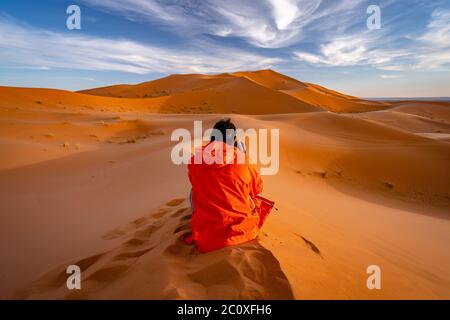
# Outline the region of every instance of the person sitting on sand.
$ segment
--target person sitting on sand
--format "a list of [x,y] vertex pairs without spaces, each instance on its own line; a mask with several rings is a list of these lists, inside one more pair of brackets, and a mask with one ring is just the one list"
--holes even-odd
[[[209,143],[196,151],[188,166],[188,175],[192,186],[191,195],[191,202],[193,209],[191,224],[192,232],[183,237],[184,242],[188,244],[195,244],[200,252],[207,252],[219,249],[226,246],[239,244],[255,239],[260,228],[274,203],[269,201],[269,206],[262,210],[260,205],[263,198],[258,196],[263,190],[263,182],[255,166],[250,163],[248,157],[239,145],[236,139],[236,128],[229,118],[218,122],[214,126]],[[246,159],[241,162],[237,159]],[[222,161],[217,161],[218,157]]]

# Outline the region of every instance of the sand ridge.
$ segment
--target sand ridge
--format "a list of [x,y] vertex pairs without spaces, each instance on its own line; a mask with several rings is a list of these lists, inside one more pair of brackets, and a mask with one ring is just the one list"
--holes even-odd
[[[135,86],[120,87],[122,97],[111,96],[108,89],[95,95],[48,89],[0,87],[0,206],[1,298],[115,299],[120,298],[155,299],[211,298],[274,299],[369,299],[448,298],[450,260],[447,245],[450,241],[450,188],[450,142],[444,136],[450,134],[450,106],[446,103],[410,101],[375,104],[360,110],[367,102],[309,85],[268,70],[211,76],[189,75],[173,76],[145,84],[135,92]],[[280,128],[280,172],[275,176],[264,177],[265,195],[277,202],[278,211],[271,215],[256,242],[201,256],[178,240],[189,228],[188,180],[185,166],[175,166],[170,160],[171,132],[178,127],[192,130],[193,120],[203,120],[205,129],[220,118],[230,116],[242,128]],[[70,292],[65,287],[65,266],[77,262],[82,268],[83,290]],[[370,291],[365,287],[366,269],[369,264],[379,264],[383,271],[382,290]],[[313,101],[305,102],[282,91],[299,90],[303,85],[323,107],[317,107]],[[136,92],[148,94],[146,89],[156,97],[135,97]]]
[[[257,109],[259,114],[273,113],[273,109],[279,113],[298,112],[327,110],[335,112],[359,112],[385,109],[390,107],[389,103],[369,101],[346,95],[314,84],[304,83],[271,70],[260,70],[251,72],[238,72],[230,74],[221,74],[213,76],[207,76],[199,74],[173,75],[160,79],[135,85],[119,85],[80,91],[82,93],[99,96],[127,98],[138,98],[171,97],[169,106],[175,108],[181,104],[192,104],[191,100],[197,101],[200,96],[205,106],[211,106],[216,112],[227,113],[253,114]],[[255,100],[256,104],[249,110],[245,104]],[[240,98],[244,93],[246,97],[245,101]],[[291,101],[290,97],[296,99]],[[269,108],[265,107],[267,102]]]

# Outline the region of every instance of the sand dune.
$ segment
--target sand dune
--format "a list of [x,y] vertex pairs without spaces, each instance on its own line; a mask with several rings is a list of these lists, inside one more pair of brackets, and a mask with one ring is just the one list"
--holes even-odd
[[215,76],[192,74],[188,74],[186,75],[172,75],[152,81],[146,82],[136,85],[118,85],[79,91],[82,93],[94,95],[127,98],[149,98],[172,95],[173,94],[182,93],[210,89],[234,79],[233,75],[225,74]]
[[[173,76],[136,86],[119,86],[92,90],[89,94],[47,89],[0,88],[0,257],[1,298],[46,299],[198,299],[233,298],[250,299],[369,299],[450,298],[450,256],[447,251],[450,240],[450,141],[429,134],[450,134],[450,107],[447,103],[407,102],[373,104],[292,79],[269,70],[212,76],[189,75]],[[198,254],[195,249],[181,243],[178,238],[189,229],[188,179],[185,166],[172,165],[170,133],[176,128],[192,129],[192,120],[203,120],[206,128],[223,116],[230,116],[243,128],[280,128],[280,173],[264,178],[266,196],[276,201],[279,209],[270,216],[257,241],[207,254]],[[65,267],[77,263],[82,269],[82,291],[67,291]],[[382,290],[368,290],[366,269],[371,263],[382,267]],[[291,90],[304,92],[297,97],[287,94]]]
[[243,72],[235,73],[235,75],[247,78],[266,87],[286,94],[296,98],[305,103],[334,112],[361,112],[377,110],[382,110],[390,107],[390,103],[368,101],[347,95],[322,87],[318,85],[299,81],[270,70],[263,70],[252,72]]
[[[272,89],[261,85],[249,79],[228,74],[223,74],[215,76],[209,76],[195,74],[191,75],[174,75],[161,79],[136,85],[123,85],[80,91],[80,93],[99,96],[134,98],[144,98],[165,97],[161,107],[161,111],[171,113],[177,112],[188,113],[236,113],[247,114],[290,113],[320,111],[321,109]],[[246,94],[246,99],[241,99],[242,94]]]
[[[192,99],[198,103],[200,98],[206,106],[227,105],[215,109],[216,112],[229,113],[254,114],[257,109],[257,114],[273,113],[273,109],[279,113],[285,113],[311,111],[324,109],[335,112],[360,112],[385,109],[390,107],[390,103],[368,101],[336,92],[314,84],[304,83],[271,70],[262,70],[251,72],[239,72],[231,74],[222,74],[214,76],[207,76],[198,74],[182,75],[173,75],[165,78],[136,85],[120,85],[80,91],[82,93],[102,96],[130,98],[149,98],[165,96],[174,96],[172,108],[175,108],[180,105],[192,105]],[[244,91],[247,99],[239,99]],[[245,106],[252,100],[253,105]],[[296,104],[292,99],[288,97],[296,98]],[[252,86],[248,81],[253,82]]]
[[[85,110],[100,111],[111,111],[120,112],[135,111],[162,113],[193,113],[197,114],[208,113],[272,114],[277,113],[295,113],[319,111],[323,110],[284,94],[259,85],[247,79],[233,77],[227,81],[195,91],[181,90],[174,94],[151,98],[125,98],[107,96],[69,92],[61,90],[0,87],[0,96],[5,97],[4,105],[16,107],[14,101],[21,100],[22,106],[35,109],[44,107],[59,110],[74,110],[81,112]],[[240,98],[243,94],[247,97],[244,101]],[[138,86],[138,92],[145,92]],[[104,89],[100,89],[101,94]]]

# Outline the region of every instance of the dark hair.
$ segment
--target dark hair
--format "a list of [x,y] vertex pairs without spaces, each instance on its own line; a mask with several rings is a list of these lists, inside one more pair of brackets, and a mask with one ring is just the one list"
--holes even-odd
[[216,140],[216,136],[214,132],[216,130],[220,131],[221,135],[220,139],[225,143],[227,143],[227,130],[232,130],[233,132],[233,139],[229,142],[234,144],[234,140],[236,132],[236,126],[232,123],[230,118],[226,118],[228,119],[223,119],[219,121],[214,125],[213,129],[215,129],[211,135],[211,142]]

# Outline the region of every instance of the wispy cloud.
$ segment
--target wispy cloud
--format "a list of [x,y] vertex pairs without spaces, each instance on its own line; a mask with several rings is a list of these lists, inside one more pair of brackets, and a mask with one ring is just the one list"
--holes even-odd
[[394,74],[382,74],[379,76],[383,79],[395,79],[400,78],[403,76],[396,74],[398,75]]
[[379,66],[377,69],[388,71],[404,71],[405,69],[405,67],[404,66],[396,65],[387,65],[385,66]]
[[226,51],[211,45],[196,49],[179,51],[181,50],[152,46],[124,39],[110,39],[85,35],[73,35],[66,33],[57,33],[22,25],[0,18],[0,29],[2,33],[0,40],[0,62],[7,65],[42,69],[57,68],[118,71],[142,74],[154,72],[159,73],[216,73],[246,69],[257,69],[271,67],[280,60],[235,49],[230,49]]
[[366,31],[338,36],[324,43],[320,44],[318,52],[294,51],[293,55],[296,60],[310,64],[326,66],[363,66],[374,67],[381,70],[390,71],[423,70],[429,70],[442,68],[450,65],[450,10],[436,9],[431,15],[430,20],[423,32],[416,36],[407,36],[400,33],[396,33],[395,26],[389,26],[380,31]]
[[316,54],[300,51],[294,51],[294,58],[300,61],[304,61],[308,63],[332,66],[354,66],[359,65],[382,66],[392,62],[396,59],[410,55],[407,51],[402,49],[382,49],[377,47],[381,37],[369,32],[361,33],[363,34],[341,37],[337,38],[327,43],[320,45],[320,52]]
[[418,46],[417,51],[417,62],[416,67],[422,69],[436,69],[450,64],[450,10],[436,9],[433,12],[424,34],[417,38]]
[[155,21],[164,26],[176,30],[182,29],[184,34],[196,36],[206,34],[224,37],[241,37],[253,45],[266,48],[276,48],[288,46],[302,39],[308,29],[314,29],[327,28],[330,33],[343,23],[342,17],[348,15],[362,2],[357,0],[326,1],[322,0],[219,0],[183,1],[181,5],[179,1],[169,0],[82,0],[83,3],[128,17],[128,18]]
[[432,12],[431,19],[427,26],[427,31],[418,39],[430,44],[431,45],[441,47],[446,47],[450,46],[450,10],[437,9]]

